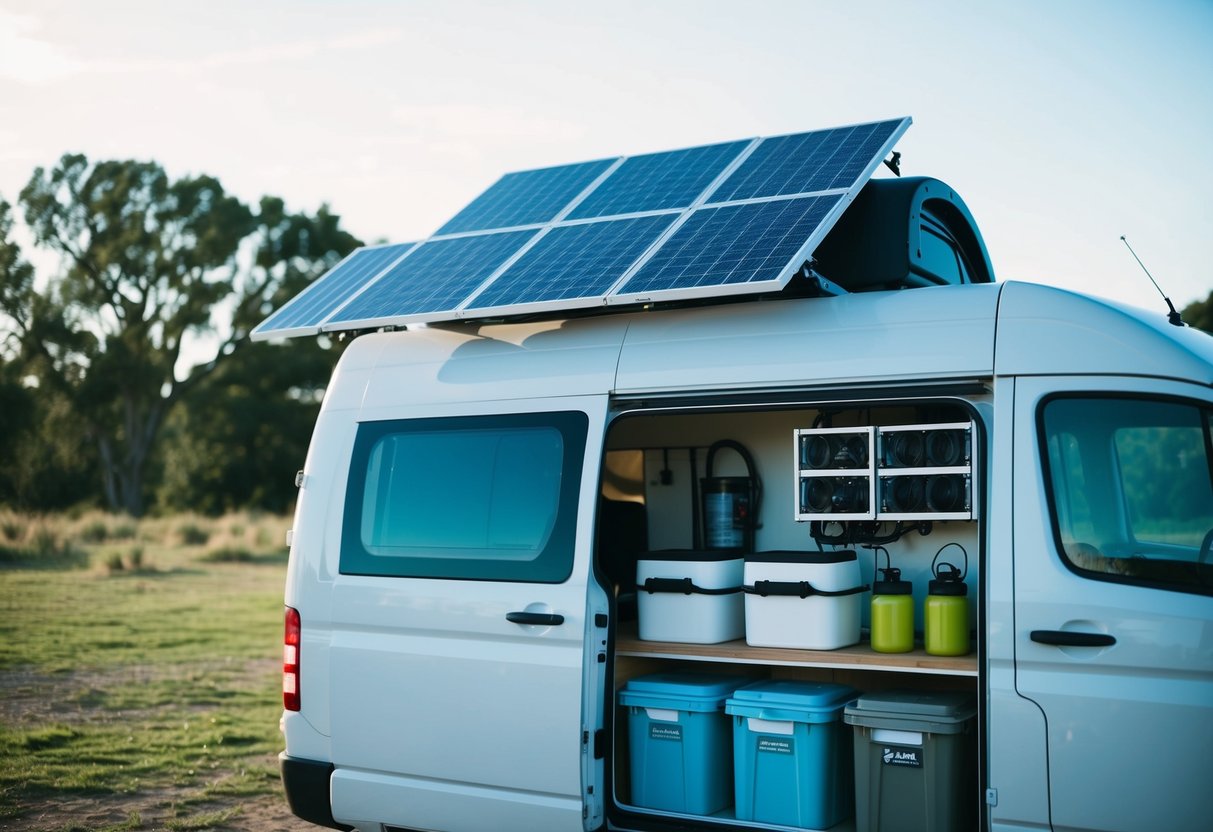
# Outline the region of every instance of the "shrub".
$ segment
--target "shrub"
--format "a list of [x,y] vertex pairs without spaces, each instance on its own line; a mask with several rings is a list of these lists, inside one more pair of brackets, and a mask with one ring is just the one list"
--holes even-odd
[[98,519],[87,524],[78,532],[78,537],[81,542],[92,544],[103,543],[109,538],[109,530],[106,524],[103,520]]
[[242,547],[230,546],[225,546],[206,553],[201,559],[206,562],[213,563],[244,563],[251,562],[254,557],[250,551]]
[[205,545],[208,541],[210,537],[210,532],[194,523],[188,523],[178,528],[178,532],[182,540],[185,545],[199,546]]
[[132,522],[124,522],[118,524],[111,532],[112,537],[117,540],[130,540],[135,538],[138,532],[137,525]]

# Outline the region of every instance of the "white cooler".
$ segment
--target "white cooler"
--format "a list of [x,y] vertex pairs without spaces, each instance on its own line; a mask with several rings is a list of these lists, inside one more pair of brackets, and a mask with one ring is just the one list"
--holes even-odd
[[745,616],[746,641],[750,646],[829,650],[859,642],[862,598],[868,587],[862,584],[856,551],[815,552],[785,551],[759,553],[747,556],[744,568]]
[[741,588],[745,557],[733,551],[670,550],[646,553],[637,563],[637,589],[640,640],[710,644],[740,639],[745,632],[745,619]]

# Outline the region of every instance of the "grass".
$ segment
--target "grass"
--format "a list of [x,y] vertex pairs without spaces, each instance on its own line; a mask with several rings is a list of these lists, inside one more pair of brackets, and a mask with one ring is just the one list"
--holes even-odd
[[[288,521],[277,517],[173,518],[134,521],[95,514],[74,518],[33,518],[0,511],[0,824],[84,796],[116,802],[121,820],[78,827],[120,830],[229,828],[244,799],[279,791],[274,756],[282,745],[278,730],[283,581],[286,561],[282,539]],[[61,832],[74,826],[62,822],[24,828]],[[198,531],[187,540],[180,530],[189,526]]]

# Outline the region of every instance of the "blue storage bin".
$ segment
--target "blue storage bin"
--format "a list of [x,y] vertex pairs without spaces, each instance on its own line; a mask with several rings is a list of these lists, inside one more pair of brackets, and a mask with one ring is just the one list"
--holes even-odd
[[736,819],[824,830],[854,815],[853,754],[850,732],[842,722],[843,709],[858,692],[844,685],[793,680],[771,680],[739,689],[725,704],[733,723]]
[[633,679],[620,691],[620,703],[627,708],[630,751],[632,804],[640,807],[708,816],[727,808],[733,803],[732,740],[729,718],[724,712],[725,702],[737,688],[752,680],[743,677],[692,673],[662,673]]

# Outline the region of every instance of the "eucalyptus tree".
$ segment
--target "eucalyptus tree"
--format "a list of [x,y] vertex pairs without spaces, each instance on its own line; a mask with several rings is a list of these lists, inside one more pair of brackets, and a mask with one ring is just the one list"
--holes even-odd
[[[139,515],[145,511],[147,466],[169,411],[248,343],[248,331],[275,301],[304,284],[358,243],[340,228],[339,219],[323,208],[314,215],[287,212],[281,199],[263,198],[255,210],[227,192],[216,178],[202,174],[173,178],[156,162],[121,160],[90,162],[84,155],[68,154],[51,169],[37,168],[19,197],[34,244],[58,255],[59,268],[42,286],[35,287],[32,271],[15,270],[0,297],[0,310],[11,322],[10,340],[40,386],[61,394],[71,402],[97,452],[105,500],[112,509]],[[192,335],[211,334],[213,358],[184,368],[181,353]],[[0,252],[15,249],[10,227],[0,226]]]

